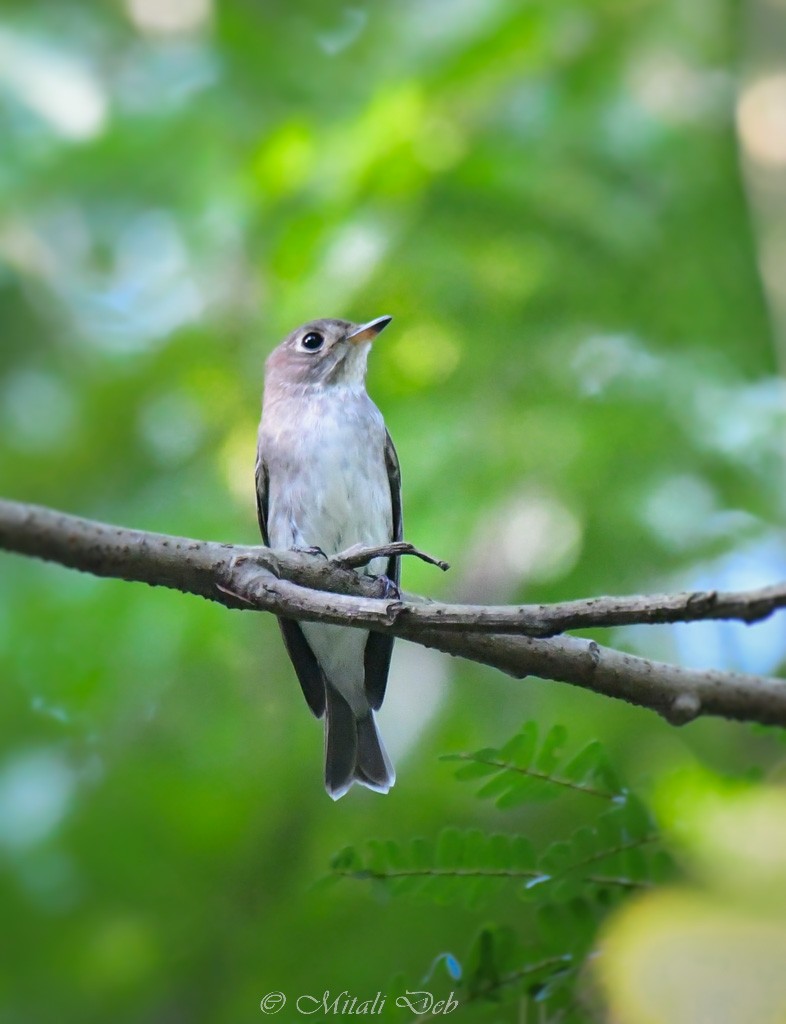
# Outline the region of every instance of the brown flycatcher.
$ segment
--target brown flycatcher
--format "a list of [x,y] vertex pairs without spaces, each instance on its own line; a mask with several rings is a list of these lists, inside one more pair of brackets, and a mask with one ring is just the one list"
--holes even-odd
[[[317,549],[329,557],[356,545],[382,545],[402,538],[400,475],[396,453],[379,410],[368,396],[365,385],[367,358],[373,341],[392,319],[386,315],[361,325],[337,319],[317,319],[295,329],[267,359],[256,468],[257,507],[264,544],[283,549]],[[355,782],[385,794],[395,781],[395,773],[377,732],[373,712],[382,706],[394,638],[358,628],[280,618],[279,622],[284,641],[309,707],[317,717],[325,716],[325,786],[332,799],[339,799]],[[376,558],[365,569],[371,574],[387,576],[393,585],[399,584],[398,558]]]

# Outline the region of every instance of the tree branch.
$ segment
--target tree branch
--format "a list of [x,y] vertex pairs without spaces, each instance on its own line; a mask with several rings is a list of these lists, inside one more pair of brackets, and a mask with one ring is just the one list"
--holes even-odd
[[[682,724],[702,714],[786,726],[786,681],[731,672],[691,670],[630,655],[587,640],[554,634],[578,627],[720,619],[758,620],[786,606],[786,583],[741,593],[708,592],[642,597],[605,597],[547,605],[496,607],[443,604],[405,593],[396,601],[385,598],[384,582],[351,570],[346,564],[363,565],[380,549],[353,549],[334,560],[302,552],[230,545],[114,527],[37,506],[0,500],[0,548],[51,561],[92,574],[163,586],[203,596],[232,608],[250,608],[296,619],[356,626],[381,631],[491,666],[518,678],[530,675],[566,682],[656,711],[674,724]],[[408,545],[403,553],[423,555]]]

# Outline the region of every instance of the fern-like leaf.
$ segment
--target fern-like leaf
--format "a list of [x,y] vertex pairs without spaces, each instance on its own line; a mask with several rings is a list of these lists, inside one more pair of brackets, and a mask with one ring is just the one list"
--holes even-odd
[[520,732],[501,748],[486,748],[476,752],[447,755],[442,759],[462,762],[456,773],[457,779],[472,781],[487,779],[476,794],[482,799],[494,799],[500,808],[512,807],[523,803],[553,799],[562,791],[569,790],[605,800],[623,797],[624,791],[605,756],[602,747],[596,740],[573,754],[566,751],[567,733],[562,725],[553,726],[539,743],[537,722],[531,721],[525,724]]
[[633,795],[599,817],[594,828],[580,827],[569,839],[552,843],[538,860],[540,876],[526,883],[521,891],[525,898],[541,901],[546,898],[554,902],[564,902],[598,889],[626,891],[632,889],[649,887],[670,873],[670,863],[662,851],[653,847],[657,839],[654,825],[642,804]]
[[553,843],[538,857],[528,839],[520,835],[486,834],[478,830],[444,829],[434,842],[418,838],[406,846],[370,841],[362,851],[347,849],[333,859],[333,872],[336,876],[370,881],[382,890],[443,904],[460,899],[473,906],[492,896],[506,886],[513,885],[527,901],[564,903],[586,893],[601,890],[626,890],[650,886],[670,872],[662,852],[652,853],[655,831],[645,808],[632,795],[599,816],[595,827],[582,826],[570,838]]

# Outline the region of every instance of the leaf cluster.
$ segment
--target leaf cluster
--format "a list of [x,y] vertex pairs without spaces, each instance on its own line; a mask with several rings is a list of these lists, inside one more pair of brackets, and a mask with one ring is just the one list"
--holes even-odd
[[556,1019],[569,1020],[579,992],[577,982],[607,912],[632,892],[651,887],[674,871],[669,857],[660,847],[654,821],[642,800],[619,782],[600,743],[593,742],[576,751],[569,746],[567,729],[557,724],[541,736],[537,723],[529,720],[503,747],[450,755],[444,759],[458,763],[457,780],[481,783],[477,797],[492,800],[503,813],[540,801],[584,799],[594,802],[598,811],[569,834],[539,851],[530,836],[521,832],[444,827],[434,838],[415,837],[406,842],[371,840],[361,848],[345,847],[331,862],[332,877],[369,882],[381,897],[447,904],[458,900],[473,908],[494,905],[494,898],[509,892],[528,905],[519,916],[526,927],[519,930],[497,920],[483,925],[462,961],[450,953],[452,978],[460,971],[459,985],[465,1002],[519,998],[536,1002]]

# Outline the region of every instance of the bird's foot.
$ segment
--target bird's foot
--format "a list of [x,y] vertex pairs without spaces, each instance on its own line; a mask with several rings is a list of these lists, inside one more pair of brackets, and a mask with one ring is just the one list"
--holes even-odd
[[379,596],[381,599],[398,601],[401,600],[401,592],[397,583],[384,574],[375,578],[376,584],[380,591]]
[[291,549],[298,553],[315,556],[319,556],[327,560],[328,558],[327,554],[318,546],[312,546],[303,548],[299,547]]

